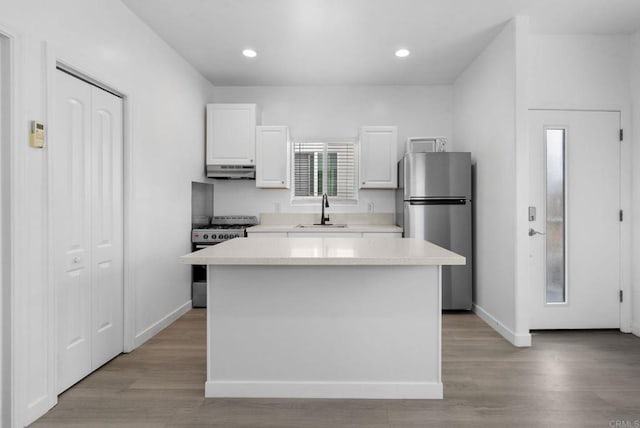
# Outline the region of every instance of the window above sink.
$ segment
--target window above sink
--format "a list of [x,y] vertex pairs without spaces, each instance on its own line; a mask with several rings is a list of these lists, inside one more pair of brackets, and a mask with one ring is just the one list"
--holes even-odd
[[357,203],[358,197],[358,153],[356,140],[342,139],[344,140],[318,140],[299,142],[293,142],[292,147],[293,154],[292,197],[292,202],[310,202],[317,203],[325,192],[332,202],[343,203]]

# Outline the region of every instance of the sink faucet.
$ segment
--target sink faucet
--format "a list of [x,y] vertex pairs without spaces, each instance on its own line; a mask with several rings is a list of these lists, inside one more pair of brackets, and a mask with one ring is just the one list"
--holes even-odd
[[328,215],[325,218],[325,207],[328,208],[329,206],[328,197],[326,193],[324,193],[322,197],[322,201],[321,205],[322,209],[321,214],[321,220],[320,225],[325,225],[330,219]]

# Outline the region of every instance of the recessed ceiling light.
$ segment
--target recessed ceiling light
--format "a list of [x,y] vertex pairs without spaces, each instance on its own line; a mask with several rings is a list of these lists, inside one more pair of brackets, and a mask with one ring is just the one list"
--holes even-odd
[[242,52],[242,53],[245,57],[252,58],[256,57],[257,56],[257,52],[255,50],[251,49],[244,49]]
[[396,56],[400,58],[402,58],[406,57],[410,55],[410,51],[408,49],[404,49],[404,48],[402,49],[398,49],[395,53]]

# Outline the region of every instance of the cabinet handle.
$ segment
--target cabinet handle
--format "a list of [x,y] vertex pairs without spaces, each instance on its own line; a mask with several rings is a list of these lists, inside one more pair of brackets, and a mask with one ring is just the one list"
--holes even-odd
[[281,184],[284,184],[286,182],[282,181],[281,180]]

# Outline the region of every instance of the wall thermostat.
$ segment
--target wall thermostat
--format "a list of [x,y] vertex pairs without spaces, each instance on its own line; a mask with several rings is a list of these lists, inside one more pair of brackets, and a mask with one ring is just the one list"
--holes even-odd
[[36,148],[43,148],[45,145],[45,127],[43,123],[38,121],[33,120],[35,121],[31,121],[30,140],[30,146]]

